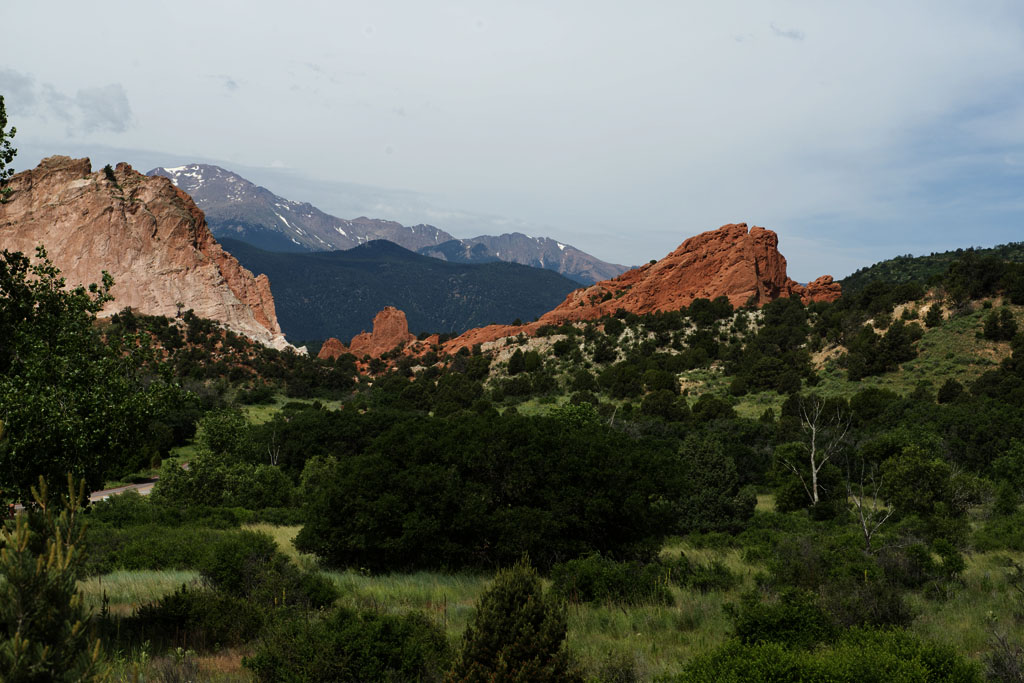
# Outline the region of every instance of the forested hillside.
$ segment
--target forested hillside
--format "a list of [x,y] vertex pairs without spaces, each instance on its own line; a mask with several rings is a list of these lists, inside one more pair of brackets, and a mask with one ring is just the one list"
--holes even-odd
[[530,320],[558,305],[578,284],[554,272],[506,262],[476,264],[452,263],[416,254],[394,244],[379,240],[345,251],[290,254],[265,252],[235,240],[223,239],[223,246],[252,272],[269,276],[282,330],[291,340],[338,338],[346,340],[369,328],[375,314],[388,305],[404,310],[413,333],[430,332],[452,333],[492,323],[510,323],[517,319]]
[[841,281],[844,292],[856,293],[875,282],[898,284],[913,281],[927,283],[946,272],[950,265],[970,254],[978,258],[992,257],[1001,261],[1024,263],[1024,242],[1014,242],[990,248],[974,248],[943,252],[934,252],[928,255],[914,256],[910,254],[896,257],[859,269]]

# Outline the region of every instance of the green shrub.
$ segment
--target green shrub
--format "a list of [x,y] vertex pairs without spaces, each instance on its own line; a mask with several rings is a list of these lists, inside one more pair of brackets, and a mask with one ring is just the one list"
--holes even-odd
[[678,683],[760,683],[790,681],[829,681],[835,683],[860,683],[866,681],[893,683],[979,683],[983,680],[978,665],[959,655],[952,648],[923,641],[908,632],[897,630],[852,629],[844,633],[836,645],[813,650],[789,649],[779,642],[742,643],[733,639],[710,654],[698,656],[689,662],[681,674],[668,680]]
[[552,593],[572,603],[649,604],[661,604],[670,605],[674,602],[669,586],[669,570],[658,564],[622,563],[596,554],[554,565],[551,571]]
[[198,650],[211,650],[242,644],[249,641],[259,632],[264,620],[264,613],[250,601],[216,591],[199,590],[183,586],[179,590],[153,603],[139,607],[132,616],[125,618],[107,617],[103,626],[114,643],[126,649],[149,641],[159,650],[174,647],[180,647]]
[[161,504],[150,496],[142,496],[136,491],[128,491],[92,504],[88,510],[90,522],[93,526],[100,524],[117,528],[145,525],[161,525],[170,527],[189,526],[201,526],[219,529],[237,528],[240,524],[254,521],[236,509],[199,505],[186,508]]
[[320,618],[282,614],[271,622],[262,634],[253,656],[243,659],[243,665],[252,670],[259,681],[317,681],[330,682],[355,681],[439,681],[451,658],[449,646],[443,631],[422,614],[415,612],[399,616],[339,609]]
[[200,568],[204,577],[217,590],[267,606],[301,605],[317,608],[330,604],[337,598],[337,592],[327,580],[317,576],[305,575],[278,550],[275,541],[267,534],[247,531],[223,537],[213,545]]
[[767,642],[778,643],[788,647],[810,648],[820,644],[834,641],[839,631],[832,619],[818,604],[813,593],[797,589],[787,589],[771,601],[762,600],[757,594],[749,593],[743,596],[738,606],[730,605],[728,610],[733,623],[735,636],[744,644],[754,644]]
[[688,558],[685,553],[681,553],[678,559],[663,564],[668,568],[672,582],[682,587],[690,588],[703,593],[728,590],[738,585],[741,581],[741,577],[733,573],[720,560],[712,560],[706,564],[693,561]]
[[972,544],[975,550],[982,552],[996,550],[1007,550],[1024,551],[1024,511],[1019,510],[1012,515],[995,517],[987,521],[973,533]]
[[200,527],[172,527],[150,524],[120,529],[97,525],[89,528],[86,536],[89,549],[85,567],[88,574],[102,574],[120,570],[134,571],[145,570],[195,569],[203,565],[212,544],[230,532]]

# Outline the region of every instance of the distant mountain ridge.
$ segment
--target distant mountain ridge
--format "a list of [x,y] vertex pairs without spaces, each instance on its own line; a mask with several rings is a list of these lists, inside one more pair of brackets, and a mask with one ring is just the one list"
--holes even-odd
[[309,203],[291,201],[275,194],[232,172],[215,165],[192,164],[170,168],[157,167],[146,174],[166,177],[191,196],[204,213],[216,237],[228,237],[255,244],[263,248],[294,251],[322,251],[350,249],[368,241],[383,239],[412,250],[453,240],[453,236],[430,225],[404,226],[396,222],[362,217],[348,220],[329,215]]
[[459,262],[474,263],[503,260],[556,271],[582,284],[591,284],[617,276],[628,269],[624,266],[603,262],[572,246],[547,237],[535,237],[519,233],[509,233],[496,236],[481,236],[447,242],[418,249],[419,253],[441,259]]
[[189,164],[176,167],[157,167],[146,174],[166,177],[191,196],[203,211],[214,235],[218,238],[236,239],[268,251],[290,252],[347,250],[370,241],[383,239],[428,256],[458,263],[483,263],[500,260],[552,270],[583,284],[589,284],[616,276],[626,270],[625,266],[604,262],[570,245],[545,237],[533,237],[519,233],[459,239],[436,227],[423,224],[408,227],[394,221],[361,217],[349,220],[333,216],[308,203],[291,201],[275,194],[222,167],[206,164]]
[[554,272],[502,261],[476,264],[446,262],[409,251],[389,241],[375,240],[346,251],[287,253],[264,251],[238,240],[223,237],[220,244],[246,267],[271,279],[281,328],[290,340],[338,338],[347,340],[369,328],[375,315],[387,306],[394,306],[406,313],[410,331],[419,332],[459,332],[493,322],[510,323],[516,319],[531,320],[556,306],[579,284]]

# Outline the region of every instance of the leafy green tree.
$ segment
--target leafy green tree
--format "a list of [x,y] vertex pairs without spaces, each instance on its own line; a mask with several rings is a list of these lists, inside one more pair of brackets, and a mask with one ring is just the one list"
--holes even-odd
[[82,507],[85,497],[84,480],[76,487],[68,476],[68,497],[49,498],[45,482],[40,476],[39,488],[33,487],[34,508],[20,514],[0,530],[0,681],[35,682],[66,681],[70,682],[107,680],[109,672],[103,660],[100,641],[93,636],[89,627],[90,615],[76,584],[84,561]]
[[7,124],[7,119],[4,101],[4,97],[0,94],[0,204],[6,201],[11,192],[10,188],[3,187],[6,180],[12,176],[14,171],[9,167],[18,151],[11,146],[11,139],[16,135],[16,128],[12,126],[9,131],[5,132]]
[[887,500],[902,514],[916,514],[923,517],[942,512],[957,512],[951,487],[952,468],[944,461],[928,454],[925,450],[917,446],[907,446],[899,456],[887,459],[882,466],[883,476],[888,483]]
[[493,584],[480,598],[473,621],[466,627],[462,652],[445,680],[449,682],[511,682],[582,681],[582,677],[573,668],[565,645],[567,619],[565,607],[548,594],[544,594],[540,578],[529,565],[522,561],[515,566],[498,573]]
[[99,488],[108,474],[136,470],[151,459],[153,439],[149,428],[165,405],[179,403],[182,393],[162,377],[143,377],[140,369],[148,351],[132,337],[103,339],[95,325],[96,314],[110,298],[111,277],[104,273],[102,284],[65,290],[63,279],[40,246],[35,263],[19,252],[0,251],[0,413],[5,423],[6,443],[0,451],[0,491],[27,500],[31,487],[41,474],[50,480],[61,480],[69,473],[84,480],[91,489]]
[[678,513],[678,533],[718,531],[739,531],[753,514],[756,504],[756,495],[752,489],[741,489],[734,460],[726,455],[721,443],[713,437],[700,438],[695,435],[689,435],[679,450],[686,481],[690,482],[690,491],[676,502]]

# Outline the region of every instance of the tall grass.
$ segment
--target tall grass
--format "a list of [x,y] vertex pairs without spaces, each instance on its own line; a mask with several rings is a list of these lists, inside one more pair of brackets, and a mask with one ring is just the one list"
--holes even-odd
[[82,591],[87,605],[97,611],[102,607],[104,593],[108,599],[110,608],[121,613],[126,613],[136,606],[151,602],[171,593],[185,584],[191,584],[200,581],[199,573],[195,571],[166,570],[168,571],[119,571],[108,574],[91,577],[80,582],[79,586]]
[[351,570],[343,572],[324,572],[341,590],[340,605],[361,609],[368,609],[390,613],[403,613],[416,610],[423,611],[444,628],[450,639],[455,642],[461,635],[472,616],[475,603],[493,578],[487,575],[461,574],[445,574],[430,572],[419,572],[412,574],[392,574],[371,576]]
[[923,638],[948,645],[971,657],[979,657],[988,650],[994,629],[1006,633],[1018,643],[1024,641],[1024,602],[1007,581],[1009,560],[1024,563],[1024,553],[1000,551],[975,554],[967,557],[967,566],[961,577],[962,585],[953,588],[951,596],[944,600],[930,600],[918,595],[911,595],[910,604],[919,613],[910,628]]

